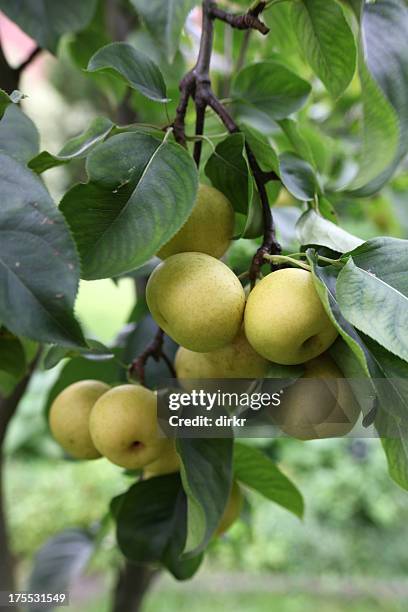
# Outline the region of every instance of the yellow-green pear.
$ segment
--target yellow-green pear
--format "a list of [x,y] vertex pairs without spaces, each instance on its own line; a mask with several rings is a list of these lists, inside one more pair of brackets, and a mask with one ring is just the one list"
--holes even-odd
[[[336,364],[328,354],[324,354],[304,364],[305,371],[303,377],[296,382],[284,392],[280,406],[271,409],[272,420],[278,425],[283,432],[292,437],[305,440],[343,436],[350,432],[356,423],[360,413],[360,409],[350,387]],[[302,379],[314,379],[306,382]]]
[[160,264],[153,272],[148,282],[146,290],[147,304],[156,323],[177,343],[195,352],[206,352],[218,349],[231,342],[238,333],[241,327],[245,303],[244,291],[236,275],[222,262],[206,254],[193,252],[173,255]]
[[218,189],[200,183],[195,204],[191,214],[187,221],[171,240],[162,247],[157,255],[163,259],[175,254],[183,252],[202,252],[217,258],[222,257],[230,245],[234,230],[234,212],[230,202]]
[[140,469],[158,459],[163,451],[167,449],[169,441],[159,436],[159,431],[157,417],[157,398],[154,392],[140,385],[122,385],[112,389],[105,394],[95,403],[90,416],[90,433],[95,446],[103,456],[115,464],[128,469]]
[[92,441],[89,430],[89,421],[91,410],[98,399],[110,389],[109,385],[96,380],[82,380],[67,387],[56,397],[50,409],[49,420],[51,432],[56,441],[73,457],[79,459],[95,459],[101,456]]
[[179,471],[180,467],[180,458],[176,451],[175,442],[172,440],[168,440],[168,446],[156,460],[145,467],[143,471],[143,475],[144,479],[147,479],[158,476],[173,473]]
[[175,362],[175,370],[184,388],[194,388],[194,381],[199,381],[203,379],[256,379],[263,378],[268,372],[269,362],[255,352],[246,339],[244,332],[242,330],[231,343],[217,350],[205,353],[199,353],[180,347],[176,353]]
[[316,357],[328,349],[335,340],[338,333],[328,316],[316,291],[311,273],[302,269],[290,268],[279,270],[268,275],[258,283],[249,295],[245,312],[245,332],[248,340],[256,352],[272,362],[285,365],[301,364]]
[[232,487],[229,499],[220,522],[215,533],[219,536],[226,532],[239,517],[242,509],[243,502],[243,498],[241,490],[237,482],[234,480]]

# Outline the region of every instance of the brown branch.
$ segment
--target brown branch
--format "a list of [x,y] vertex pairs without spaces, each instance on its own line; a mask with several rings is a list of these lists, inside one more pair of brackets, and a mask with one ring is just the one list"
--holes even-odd
[[255,10],[250,10],[246,13],[242,15],[235,15],[227,12],[221,9],[214,3],[210,9],[210,14],[213,19],[217,19],[222,21],[234,28],[242,30],[256,30],[264,35],[268,34],[270,30],[258,17],[258,16],[266,6],[266,2],[261,2]]
[[152,357],[157,363],[162,359],[166,364],[172,377],[176,379],[176,374],[172,362],[164,352],[163,350],[164,338],[164,333],[162,329],[159,328],[153,340],[146,348],[131,364],[128,371],[130,377],[134,379],[135,375],[143,386],[145,383],[145,370],[148,360]]
[[[216,2],[209,0],[204,0],[202,7],[203,14],[202,33],[199,53],[196,65],[184,78],[180,84],[180,100],[173,126],[176,140],[181,144],[185,145],[186,141],[185,132],[185,117],[189,99],[193,98],[196,108],[196,135],[201,136],[204,130],[205,108],[209,107],[215,112],[230,133],[239,133],[240,129],[229,112],[213,92],[209,75],[214,33],[214,18],[222,19],[234,27],[242,27],[242,29],[249,29],[254,26],[255,20],[257,24],[261,23],[258,17],[267,3],[261,2],[253,9],[243,16],[233,16],[218,8]],[[260,198],[263,214],[264,235],[262,244],[255,255],[250,268],[249,275],[252,287],[254,285],[264,262],[263,254],[281,254],[281,248],[276,239],[275,227],[269,202],[266,185],[270,180],[279,180],[278,175],[273,171],[266,172],[261,169],[250,147],[246,142],[246,150],[248,161]],[[199,139],[196,143],[194,149],[194,159],[199,167],[203,140]]]
[[39,355],[36,356],[24,378],[18,383],[12,394],[8,397],[4,397],[0,395],[0,591],[13,592],[15,587],[12,555],[9,544],[4,506],[3,473],[3,452],[2,447],[9,424],[17,409],[20,402],[26,391],[39,358]]

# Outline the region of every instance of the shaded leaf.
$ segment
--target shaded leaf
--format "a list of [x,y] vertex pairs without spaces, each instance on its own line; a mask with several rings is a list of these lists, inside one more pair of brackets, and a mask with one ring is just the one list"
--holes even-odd
[[271,119],[284,119],[299,109],[304,105],[311,90],[310,85],[280,63],[273,61],[263,61],[246,67],[233,79],[232,92],[233,98],[243,106],[251,106],[262,112],[266,113]]
[[39,134],[33,122],[20,109],[17,105],[10,105],[5,111],[0,123],[0,151],[5,153],[22,163],[25,163],[35,155],[36,155],[39,149]]
[[45,48],[53,52],[56,51],[58,42],[61,35],[68,32],[75,32],[84,29],[92,18],[96,8],[97,0],[71,0],[67,1],[63,0],[0,0],[0,9],[25,32],[31,37],[35,39],[40,47]]
[[149,31],[159,44],[164,47],[164,52],[169,58],[172,62],[179,46],[179,40],[183,26],[189,12],[198,2],[198,0],[131,0],[131,2],[142,17]]
[[195,200],[198,180],[196,167],[188,152],[180,146],[142,133],[128,133],[115,136],[97,147],[88,157],[87,166],[90,182],[73,188],[63,198],[60,207],[72,230],[81,256],[83,278],[93,279],[117,276],[145,264],[178,230],[190,214]]
[[316,193],[319,189],[316,177],[313,169],[308,162],[296,155],[291,153],[283,153],[279,158],[280,175],[282,182],[289,192],[297,199],[305,201],[310,201],[314,199]]
[[57,155],[51,155],[48,151],[44,151],[29,161],[28,166],[38,174],[56,166],[63,165],[74,159],[80,159],[86,157],[100,141],[105,139],[111,131],[114,125],[109,119],[102,117],[94,119],[88,129],[80,135],[69,140]]
[[337,97],[342,94],[350,82],[354,74],[356,62],[356,48],[353,35],[340,6],[333,0],[303,0],[292,3],[292,19],[294,27],[302,53],[312,68],[333,96]]
[[126,84],[135,89],[151,100],[165,102],[168,100],[166,94],[166,86],[161,72],[157,65],[147,56],[129,44],[124,42],[115,42],[107,45],[97,51],[90,60],[87,69],[90,72],[105,70],[112,71],[112,70],[124,80]]
[[74,244],[61,214],[55,206],[41,181],[31,172],[7,155],[0,153],[0,191],[1,195],[0,218],[0,318],[9,330],[18,335],[41,341],[71,346],[83,345],[84,341],[80,327],[74,317],[73,308],[78,286],[79,274],[79,264]]
[[302,495],[296,487],[263,452],[256,448],[239,443],[236,443],[234,449],[234,475],[237,480],[260,493],[266,498],[276,503],[285,508],[299,517],[303,517],[304,505]]
[[196,439],[181,438],[177,440],[177,450],[182,461],[181,472],[183,486],[187,496],[188,504],[188,533],[184,551],[193,557],[205,549],[219,524],[228,501],[232,483],[232,470],[233,438]]

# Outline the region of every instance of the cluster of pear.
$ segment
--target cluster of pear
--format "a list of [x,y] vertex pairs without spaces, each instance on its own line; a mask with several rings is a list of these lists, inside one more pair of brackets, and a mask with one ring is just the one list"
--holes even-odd
[[184,386],[188,387],[188,380],[261,378],[266,375],[271,363],[286,365],[305,364],[305,378],[320,379],[320,384],[315,386],[305,395],[305,385],[295,385],[286,393],[279,409],[273,415],[282,430],[293,437],[304,439],[344,435],[353,428],[358,416],[359,410],[348,384],[342,378],[342,373],[326,352],[336,339],[338,333],[327,314],[315,288],[311,273],[304,269],[292,268],[282,269],[265,276],[246,297],[244,289],[234,272],[219,259],[226,251],[233,236],[233,207],[224,195],[212,187],[200,185],[196,202],[191,215],[183,227],[158,253],[164,261],[155,269],[148,282],[146,296],[150,312],[157,323],[180,347],[176,356],[175,367],[178,378],[185,381]]
[[[112,388],[105,383],[95,380],[82,380],[68,386],[57,396],[52,404],[49,416],[50,428],[54,438],[68,454],[75,458],[85,460],[97,459],[103,456],[118,466],[132,470],[142,469],[144,479],[172,473],[180,469],[180,460],[176,450],[174,441],[160,437],[157,416],[157,400],[156,393],[140,385],[123,385]],[[216,535],[221,535],[233,524],[240,514],[242,503],[242,494],[238,484],[234,482],[226,508],[216,531]]]
[[124,468],[132,470],[144,469],[144,477],[150,477],[179,470],[179,459],[175,449],[174,441],[160,436],[157,418],[157,408],[156,393],[140,385],[123,385],[111,388],[105,383],[94,380],[82,380],[67,387],[56,397],[51,407],[49,416],[50,428],[54,438],[72,457],[79,459],[96,459],[104,456],[113,463]]

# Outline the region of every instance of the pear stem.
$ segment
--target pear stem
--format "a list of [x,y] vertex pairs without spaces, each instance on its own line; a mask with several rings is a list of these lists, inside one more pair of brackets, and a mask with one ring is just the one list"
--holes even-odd
[[299,267],[308,271],[311,272],[311,266],[301,261],[295,259],[289,256],[277,255],[272,255],[264,254],[263,258],[268,261],[274,264],[280,265],[281,264],[289,264],[294,266]]

